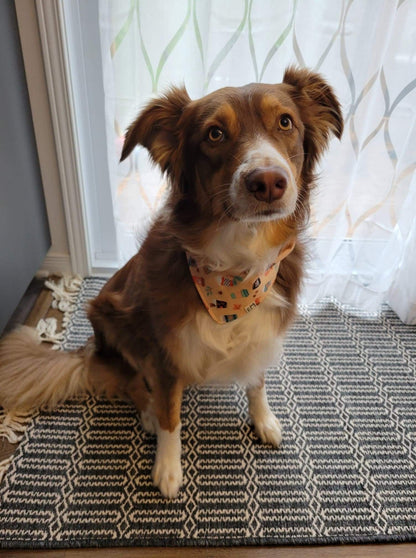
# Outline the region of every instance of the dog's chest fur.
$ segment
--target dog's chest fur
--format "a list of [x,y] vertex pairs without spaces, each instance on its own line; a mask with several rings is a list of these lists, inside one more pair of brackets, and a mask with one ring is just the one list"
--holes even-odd
[[275,308],[283,302],[277,293],[271,293],[261,306],[243,318],[223,325],[216,323],[204,309],[197,312],[192,319],[171,334],[169,346],[176,348],[171,352],[175,365],[183,371],[192,383],[199,383],[217,380],[226,381],[237,380],[245,384],[255,383],[259,374],[276,359],[281,349],[281,337],[279,337],[279,315]]
[[[273,288],[270,293],[257,308],[245,316],[229,323],[218,325],[203,306],[183,324],[170,333],[167,345],[173,362],[188,378],[191,383],[219,380],[229,381],[235,379],[247,384],[255,383],[259,374],[275,360],[281,349],[281,329],[279,308],[284,310],[288,305],[288,301]],[[233,224],[222,228],[198,255],[206,258],[207,263],[221,271],[228,269],[239,270],[251,268],[254,272],[257,266],[267,260],[276,248],[266,247],[257,229],[240,224]]]

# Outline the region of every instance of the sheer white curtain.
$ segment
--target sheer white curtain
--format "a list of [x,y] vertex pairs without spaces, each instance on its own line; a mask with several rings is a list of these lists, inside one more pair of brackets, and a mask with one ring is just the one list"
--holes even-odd
[[166,185],[163,179],[149,164],[144,150],[137,148],[127,162],[118,165],[124,130],[147,100],[171,84],[185,84],[192,98],[223,86],[244,84],[251,81],[280,82],[286,65],[295,63],[321,72],[333,86],[343,106],[346,126],[342,142],[333,141],[320,169],[320,189],[313,202],[311,258],[304,294],[307,301],[326,295],[333,295],[346,302],[374,311],[382,301],[388,301],[405,321],[416,324],[416,1],[409,0],[283,0],[100,0],[100,23],[105,83],[109,161],[121,261],[125,261],[137,248],[137,237],[161,202]]

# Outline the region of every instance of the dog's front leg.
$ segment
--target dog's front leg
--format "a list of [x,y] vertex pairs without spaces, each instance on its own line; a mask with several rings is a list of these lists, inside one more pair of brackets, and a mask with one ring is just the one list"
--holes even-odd
[[249,405],[249,413],[254,425],[255,430],[260,439],[265,443],[269,443],[276,447],[280,445],[282,440],[282,428],[280,423],[271,410],[269,406],[265,387],[264,374],[263,374],[257,383],[248,387],[246,391]]
[[180,412],[183,389],[183,385],[176,379],[172,377],[163,378],[154,403],[154,408],[156,419],[157,449],[155,461],[152,473],[153,482],[160,490],[163,495],[168,498],[175,498],[177,495],[182,484],[183,478],[181,463],[181,441],[180,437],[181,429]]

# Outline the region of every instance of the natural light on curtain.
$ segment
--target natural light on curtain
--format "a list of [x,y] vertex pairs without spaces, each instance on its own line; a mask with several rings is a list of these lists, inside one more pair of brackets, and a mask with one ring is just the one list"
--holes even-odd
[[389,301],[404,321],[416,321],[416,0],[169,0],[99,0],[107,118],[109,162],[121,260],[125,261],[137,249],[137,237],[148,224],[149,217],[160,205],[166,184],[148,162],[145,150],[138,148],[122,166],[117,164],[125,129],[147,100],[171,84],[185,84],[191,97],[198,97],[219,87],[257,81],[272,83],[281,81],[285,67],[293,63],[321,72],[333,86],[343,106],[346,126],[342,142],[333,141],[320,169],[320,189],[313,202],[311,260],[304,291],[307,302],[324,295],[333,295],[342,300],[372,310],[382,301]]

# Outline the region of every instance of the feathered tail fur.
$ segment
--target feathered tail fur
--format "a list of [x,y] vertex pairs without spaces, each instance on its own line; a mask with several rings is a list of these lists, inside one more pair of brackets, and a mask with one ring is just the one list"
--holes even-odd
[[41,344],[35,329],[24,326],[5,337],[0,343],[0,405],[7,410],[27,411],[41,407],[51,409],[71,397],[93,391],[88,377],[87,355],[85,349],[78,352],[69,352],[55,351]]

